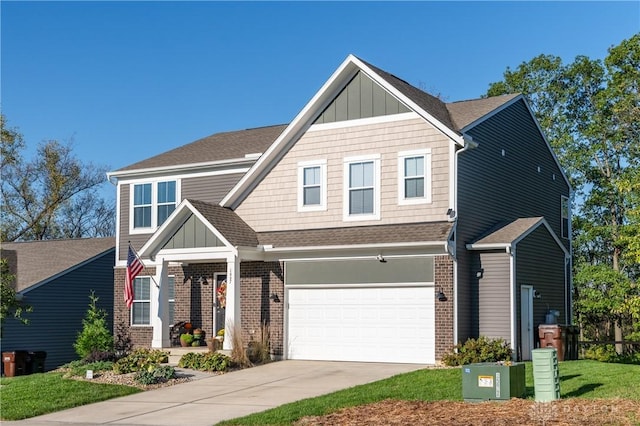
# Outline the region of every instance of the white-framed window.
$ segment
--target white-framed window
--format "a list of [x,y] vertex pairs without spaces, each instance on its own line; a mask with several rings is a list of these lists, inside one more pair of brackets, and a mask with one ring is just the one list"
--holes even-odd
[[[131,325],[146,326],[151,325],[150,312],[151,305],[150,301],[151,295],[150,295],[152,280],[149,276],[135,277],[134,284],[134,298],[131,310]],[[175,290],[175,276],[168,276],[168,292],[169,302],[168,306],[169,312],[169,324],[174,324]]]
[[298,211],[315,211],[326,210],[326,160],[316,160],[312,161],[298,162]]
[[154,232],[168,217],[175,209],[180,198],[180,185],[178,180],[164,180],[149,182],[134,183],[130,184],[131,196],[130,229],[131,234]]
[[133,284],[134,294],[134,298],[131,310],[131,324],[135,326],[136,325],[143,326],[150,325],[150,297],[150,290],[151,278],[147,276],[142,277],[136,277]]
[[398,200],[399,204],[422,204],[431,202],[431,152],[428,148],[420,150],[400,152],[398,155]]
[[570,203],[569,198],[565,196],[561,196],[561,228],[562,238],[569,239],[570,219]]
[[367,156],[346,158],[344,160],[344,196],[343,200],[344,208],[344,220],[380,220],[380,154]]

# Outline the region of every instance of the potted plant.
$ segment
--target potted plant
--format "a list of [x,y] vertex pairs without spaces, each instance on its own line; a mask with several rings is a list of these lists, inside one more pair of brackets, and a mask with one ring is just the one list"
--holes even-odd
[[180,338],[181,346],[186,347],[191,346],[194,340],[194,338],[192,334],[185,333],[180,336]]
[[193,336],[194,340],[202,341],[203,339],[203,330],[199,328],[197,328],[193,330]]

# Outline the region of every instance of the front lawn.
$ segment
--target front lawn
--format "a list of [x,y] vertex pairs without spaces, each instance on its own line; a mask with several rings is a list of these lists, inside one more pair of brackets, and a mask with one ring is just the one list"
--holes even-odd
[[[430,401],[442,400],[457,401],[462,400],[462,379],[460,367],[450,369],[426,369],[396,376],[380,381],[343,390],[319,397],[303,400],[237,419],[220,423],[220,425],[245,425],[290,424],[305,416],[319,416],[334,412],[342,408],[363,405],[388,399]],[[575,361],[561,362],[559,367],[561,398],[622,398],[640,401],[640,365],[612,364],[583,360]],[[534,399],[534,388],[531,362],[526,364],[526,383],[529,399]]]
[[19,420],[61,410],[140,392],[140,389],[128,386],[103,384],[62,378],[62,374],[52,372],[6,378],[0,379],[0,399],[1,403],[0,418],[4,420]]

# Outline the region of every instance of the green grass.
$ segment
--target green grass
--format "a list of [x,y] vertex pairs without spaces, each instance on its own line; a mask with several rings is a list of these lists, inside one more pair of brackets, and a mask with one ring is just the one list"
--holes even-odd
[[1,420],[19,420],[65,409],[140,392],[137,388],[127,386],[92,383],[70,379],[63,379],[61,373],[41,373],[31,375],[0,379],[0,399],[1,403],[0,416]]
[[[289,425],[304,416],[319,416],[334,412],[342,408],[367,404],[387,399],[435,401],[433,400],[462,400],[462,375],[460,367],[452,369],[426,369],[396,376],[380,381],[343,390],[326,395],[283,405],[276,408],[237,419],[223,422],[218,425]],[[640,400],[640,365],[610,364],[593,361],[572,361],[559,363],[561,398],[579,397],[584,398],[624,398]],[[534,399],[533,373],[531,363],[526,364],[526,382],[528,397]]]

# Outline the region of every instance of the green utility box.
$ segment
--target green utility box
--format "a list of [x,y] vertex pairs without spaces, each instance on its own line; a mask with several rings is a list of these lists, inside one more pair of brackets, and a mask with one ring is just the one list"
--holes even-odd
[[514,397],[520,398],[526,396],[525,375],[525,363],[477,363],[462,366],[462,375],[463,399],[468,402],[476,402],[492,400],[508,400]]
[[555,348],[542,348],[532,350],[532,360],[535,397],[536,402],[549,402],[560,398],[560,386],[558,364],[558,356]]

